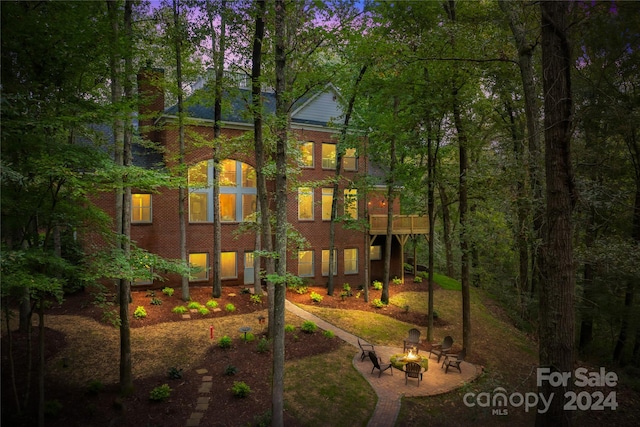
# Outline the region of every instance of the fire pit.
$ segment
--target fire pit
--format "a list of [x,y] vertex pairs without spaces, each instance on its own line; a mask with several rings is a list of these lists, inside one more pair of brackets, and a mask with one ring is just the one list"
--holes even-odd
[[405,365],[410,362],[415,362],[421,365],[424,370],[428,370],[428,356],[422,356],[412,349],[407,353],[394,354],[390,358],[390,362],[395,369],[404,370]]

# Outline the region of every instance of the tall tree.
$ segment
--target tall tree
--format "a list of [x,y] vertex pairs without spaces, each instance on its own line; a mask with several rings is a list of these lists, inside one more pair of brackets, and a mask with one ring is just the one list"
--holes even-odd
[[[574,308],[575,278],[572,242],[572,222],[571,217],[576,195],[572,173],[570,149],[572,125],[571,56],[568,35],[569,18],[568,13],[569,3],[546,1],[541,3],[542,55],[544,99],[544,124],[546,185],[546,218],[545,240],[543,245],[544,261],[543,281],[540,290],[539,358],[541,366],[549,367],[552,371],[572,372],[574,359]],[[563,399],[552,399],[549,410],[536,416],[536,425],[572,425],[572,411],[563,411]],[[544,382],[538,389],[548,398],[559,391],[548,382]]]
[[274,304],[272,406],[272,426],[281,427],[285,424],[283,418],[284,404],[284,321],[287,263],[287,153],[287,142],[288,118],[290,105],[287,94],[286,75],[287,60],[285,48],[287,37],[286,24],[287,14],[284,0],[276,0],[275,7],[275,64],[276,130],[276,222],[275,239],[276,273],[279,281],[275,284],[273,294]]

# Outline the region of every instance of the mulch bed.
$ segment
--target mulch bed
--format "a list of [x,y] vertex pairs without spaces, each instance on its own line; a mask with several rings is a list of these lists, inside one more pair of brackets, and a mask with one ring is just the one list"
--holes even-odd
[[[195,369],[183,370],[181,379],[170,379],[166,371],[134,380],[135,390],[131,396],[119,397],[117,384],[103,384],[95,382],[91,385],[75,386],[49,379],[45,381],[47,412],[46,425],[54,427],[95,426],[184,426],[196,406],[202,377]],[[232,349],[222,349],[213,344],[199,365],[213,377],[212,397],[205,417],[207,426],[232,426],[256,424],[259,418],[269,411],[271,403],[271,379],[272,358],[270,352],[259,353],[257,349],[257,341],[246,342],[234,337]],[[129,311],[131,328],[147,327],[151,332],[154,325],[169,322],[189,322],[182,316],[171,311],[176,305],[183,305],[179,287],[171,298],[157,289],[154,296],[146,291],[133,291]],[[2,336],[2,425],[27,426],[35,424],[37,393],[36,375],[38,330],[35,326],[32,333],[33,368],[30,405],[24,418],[17,417],[15,400],[12,391],[7,336]],[[266,296],[260,304],[255,303],[243,287],[223,287],[223,295],[217,299],[220,310],[207,314],[189,313],[192,319],[212,318],[262,312],[266,307]],[[286,359],[291,360],[334,351],[344,344],[341,340],[326,338],[319,332],[309,334],[298,332],[285,334]],[[94,304],[95,296],[87,290],[68,296],[62,305],[50,307],[47,316],[64,315],[81,316],[108,324],[110,316],[105,316],[105,310],[118,310],[116,306]],[[361,298],[341,298],[338,290],[333,297],[326,296],[326,288],[309,288],[324,295],[322,305],[326,307],[372,311],[418,325],[426,325],[426,316],[392,306],[381,309],[375,308]],[[28,341],[24,335],[14,331],[12,346],[18,388],[21,394],[26,383]],[[53,329],[45,328],[46,360],[50,360],[68,344],[65,335]],[[152,389],[166,383],[173,389],[169,400],[159,403],[149,400],[149,394]],[[230,389],[235,381],[245,381],[253,391],[245,398],[234,397]],[[211,288],[191,288],[191,299],[204,304],[211,298]],[[408,283],[390,288],[390,293],[404,291],[426,291],[426,285]],[[286,297],[294,302],[309,303],[309,295],[300,295],[288,290]],[[144,306],[148,315],[143,319],[134,318],[133,313],[138,306]],[[298,423],[285,412],[285,425],[296,427]],[[235,375],[224,375],[231,365],[238,371]],[[380,297],[380,291],[371,290],[370,300]],[[152,297],[162,299],[161,305],[150,305]],[[233,304],[236,309],[232,313],[224,309],[227,304]],[[109,295],[106,302],[114,300],[115,295]]]

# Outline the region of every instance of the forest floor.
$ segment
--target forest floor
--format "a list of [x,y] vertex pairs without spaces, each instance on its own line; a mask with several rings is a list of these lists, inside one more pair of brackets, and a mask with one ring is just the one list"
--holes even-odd
[[[94,295],[89,289],[67,297],[62,305],[55,305],[48,309],[45,320],[47,426],[57,427],[90,426],[184,426],[197,405],[203,375],[213,376],[211,396],[215,396],[205,416],[209,426],[261,425],[271,406],[271,352],[260,352],[258,343],[267,331],[258,317],[266,316],[266,296],[258,303],[244,287],[223,287],[222,297],[216,299],[219,309],[204,315],[190,311],[186,317],[172,312],[173,307],[184,305],[178,287],[172,297],[157,290],[152,294],[146,291],[134,291],[129,309],[131,330],[134,392],[126,397],[120,397],[118,389],[119,332],[110,322],[113,294],[96,306]],[[27,369],[27,337],[14,331],[10,348],[5,333],[2,338],[2,425],[23,426],[34,425],[34,407],[29,407],[22,418],[18,418],[11,379],[10,357],[12,353],[19,394],[23,394]],[[361,296],[341,297],[339,288],[333,296],[327,296],[325,288],[309,288],[323,295],[321,304],[312,304],[309,293],[301,295],[289,290],[286,298],[295,303],[316,307],[382,315],[423,328],[428,320],[424,314],[394,305],[376,309]],[[404,414],[398,425],[420,425],[424,421],[415,415],[435,412],[434,425],[445,420],[463,422],[477,416],[460,407],[462,396],[455,394],[438,398],[402,400]],[[321,331],[310,334],[300,332],[301,319],[287,314],[286,323],[297,327],[294,332],[285,334],[285,357],[288,362],[334,352],[346,346],[340,339],[324,337]],[[531,360],[515,360],[518,349],[506,347],[495,353],[479,349],[471,362],[489,367],[499,366],[500,385],[519,383],[525,367]],[[625,387],[619,394],[620,413],[602,412],[588,414],[593,426],[615,414],[619,427],[640,421],[640,399],[636,393]],[[167,401],[159,403],[149,400],[150,391],[163,384],[168,384],[173,391]],[[493,338],[485,333],[490,324],[480,321],[474,330],[480,347],[488,346]],[[398,287],[390,286],[390,296],[400,292],[426,292],[426,285],[408,282]],[[234,396],[230,389],[237,380],[250,384],[251,394],[243,400]],[[191,288],[191,300],[204,304],[211,299],[211,288]],[[509,322],[497,305],[486,302],[492,317]],[[34,350],[33,367],[37,367],[36,350],[39,329],[34,325],[31,342]],[[295,427],[306,425],[285,411],[285,425]],[[232,348],[222,349],[216,343],[223,334],[232,338]],[[37,386],[34,373],[30,392],[31,404],[37,400]],[[138,306],[145,306],[146,317],[140,320],[132,315]],[[492,417],[485,420],[492,425],[497,421],[517,421],[512,417]],[[181,378],[171,379],[167,373],[172,368],[181,369]],[[370,289],[369,301],[380,297],[380,291]],[[436,323],[437,328],[451,328],[444,319]],[[241,326],[251,327],[246,341]],[[151,305],[152,298],[162,300],[161,304]],[[234,304],[233,312],[226,309],[227,304]],[[484,379],[485,387],[496,386]],[[488,375],[495,379],[496,371]]]

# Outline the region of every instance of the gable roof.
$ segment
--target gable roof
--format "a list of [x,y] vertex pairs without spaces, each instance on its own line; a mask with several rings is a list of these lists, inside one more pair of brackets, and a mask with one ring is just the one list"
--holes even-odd
[[[292,126],[299,125],[299,126],[308,125],[323,127],[332,127],[337,123],[341,123],[343,116],[342,108],[338,100],[340,95],[334,85],[328,84],[322,89],[296,100],[292,106],[291,119]],[[224,95],[225,99],[222,114],[222,121],[231,124],[250,126],[253,122],[249,108],[251,104],[252,95],[250,90],[242,88],[231,91],[226,91]],[[203,91],[190,96],[185,103],[188,117],[196,120],[213,121],[213,107],[210,102],[203,102]],[[275,115],[275,92],[262,92],[261,96],[264,109],[267,115]],[[177,104],[164,110],[164,119],[177,116]]]

